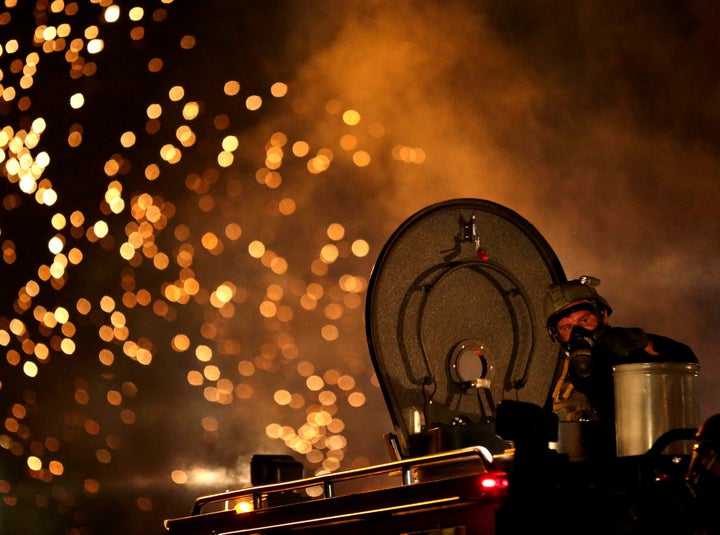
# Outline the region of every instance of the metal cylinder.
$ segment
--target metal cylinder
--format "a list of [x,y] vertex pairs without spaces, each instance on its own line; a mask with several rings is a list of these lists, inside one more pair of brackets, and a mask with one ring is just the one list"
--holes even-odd
[[[675,362],[664,362],[660,363],[637,363],[617,365],[613,367],[615,406],[617,456],[628,456],[644,454],[662,434],[672,429],[698,427],[700,423],[700,414],[698,388],[699,376],[699,365],[695,363]],[[670,444],[667,451],[673,454],[691,454],[692,444],[687,443]]]

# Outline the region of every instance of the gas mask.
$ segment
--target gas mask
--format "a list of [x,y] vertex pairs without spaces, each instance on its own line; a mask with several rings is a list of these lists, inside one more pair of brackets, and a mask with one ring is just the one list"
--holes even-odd
[[592,350],[599,334],[599,329],[591,331],[579,326],[574,326],[569,337],[566,348],[566,353],[568,356],[568,380],[573,383],[576,389],[582,392],[588,390],[592,372]]

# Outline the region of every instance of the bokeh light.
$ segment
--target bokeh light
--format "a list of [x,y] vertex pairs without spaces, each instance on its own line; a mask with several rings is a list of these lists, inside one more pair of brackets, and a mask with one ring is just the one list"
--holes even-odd
[[[239,55],[235,64],[206,69],[207,58],[226,51],[207,47],[208,28],[180,21],[190,11],[168,0],[126,8],[111,2],[5,4],[0,19],[5,38],[0,57],[0,160],[3,178],[0,229],[3,253],[0,339],[4,352],[0,390],[5,423],[0,432],[0,498],[7,513],[0,516],[0,527],[11,528],[42,504],[42,519],[28,521],[27,533],[158,533],[162,518],[176,515],[180,496],[187,508],[196,494],[247,484],[247,455],[272,449],[294,453],[319,474],[341,468],[348,447],[347,424],[369,396],[380,399],[364,343],[362,298],[370,272],[370,228],[360,219],[343,217],[340,205],[318,210],[308,191],[317,174],[370,166],[372,150],[358,110],[334,111],[339,102],[307,101],[285,80],[246,70],[253,60]],[[315,123],[331,124],[332,136],[319,136]],[[257,122],[261,113],[272,131]],[[368,463],[360,452],[353,463]],[[313,189],[332,188],[317,182]]]

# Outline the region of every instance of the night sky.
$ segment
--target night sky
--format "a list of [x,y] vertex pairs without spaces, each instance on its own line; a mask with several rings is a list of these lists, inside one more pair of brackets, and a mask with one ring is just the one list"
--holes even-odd
[[468,1],[141,1],[121,4],[82,0],[76,3],[37,1],[0,8],[0,335],[0,532],[16,534],[162,534],[164,519],[187,515],[196,496],[248,485],[248,461],[254,453],[291,454],[303,462],[309,475],[387,461],[382,434],[393,430],[369,356],[364,323],[365,293],[376,257],[397,226],[424,207],[453,198],[489,199],[519,213],[547,239],[570,279],[584,274],[601,278],[600,291],[613,306],[612,324],[638,327],[688,343],[699,356],[702,416],[720,412],[717,315],[720,311],[720,186],[720,7],[712,1],[576,2]]

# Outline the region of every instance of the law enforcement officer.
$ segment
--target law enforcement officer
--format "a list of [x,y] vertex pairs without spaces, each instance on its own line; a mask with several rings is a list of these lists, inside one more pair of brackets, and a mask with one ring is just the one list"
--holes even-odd
[[552,410],[557,414],[560,421],[614,421],[614,391],[612,368],[616,364],[646,362],[688,362],[697,363],[697,357],[687,345],[666,337],[646,332],[642,329],[614,327],[610,325],[611,305],[596,291],[600,281],[594,277],[582,276],[577,279],[550,286],[544,304],[547,328],[552,339],[561,344],[563,352],[552,395]]

